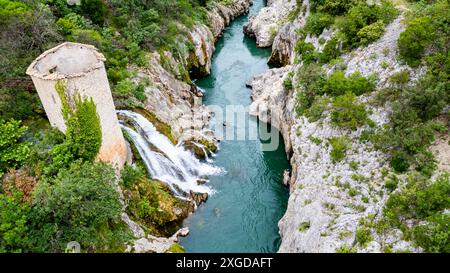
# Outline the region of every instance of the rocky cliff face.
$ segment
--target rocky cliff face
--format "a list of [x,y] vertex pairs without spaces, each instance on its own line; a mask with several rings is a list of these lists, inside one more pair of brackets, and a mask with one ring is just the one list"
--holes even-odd
[[[189,84],[190,80],[185,78],[187,72],[193,77],[207,76],[210,72],[212,55],[215,49],[215,42],[221,35],[225,27],[229,25],[232,20],[238,16],[248,12],[252,0],[236,0],[226,6],[219,3],[209,12],[210,26],[198,25],[188,31],[188,36],[180,39],[181,55],[176,58],[169,52],[151,53],[149,57],[150,63],[147,69],[140,69],[136,79],[149,78],[151,83],[146,89],[147,98],[144,108],[154,114],[159,119],[170,126],[175,137],[180,140],[195,139],[204,139],[211,142],[215,141],[212,132],[208,130],[210,115],[209,111],[201,103],[202,93],[193,84]],[[189,50],[185,44],[190,43],[194,46]]]
[[[293,48],[297,40],[295,30],[303,25],[308,14],[308,1],[303,1],[303,7],[297,18],[281,27],[275,38],[270,62],[285,67],[272,69],[254,78],[251,84],[253,101],[249,112],[264,121],[272,122],[281,132],[284,137],[287,151],[291,158],[292,172],[290,176],[290,196],[286,213],[279,223],[282,240],[279,252],[334,252],[341,247],[354,246],[356,231],[360,225],[360,221],[369,215],[379,216],[388,195],[383,186],[381,170],[387,163],[386,155],[374,149],[370,143],[363,143],[357,139],[368,126],[360,128],[350,134],[331,125],[329,113],[325,112],[325,118],[316,122],[309,122],[307,118],[297,116],[295,112],[295,94],[283,87],[284,80],[292,75],[302,64],[295,64]],[[345,71],[347,75],[359,70],[365,77],[373,73],[378,73],[377,88],[387,87],[388,83],[387,79],[393,74],[405,69],[410,71],[412,81],[416,80],[423,72],[424,68],[413,69],[398,62],[396,58],[397,52],[397,41],[404,28],[402,16],[387,26],[383,36],[377,41],[366,47],[359,48],[342,56],[340,67],[346,67]],[[389,244],[393,251],[405,249],[420,251],[401,239],[401,233],[393,230],[390,234],[381,235],[371,234],[374,239],[368,246],[356,248],[362,252],[381,252],[384,246]],[[290,6],[291,0],[272,1],[272,9],[266,9],[250,22],[247,32],[251,29],[257,40],[259,35],[260,45],[267,46],[271,44],[261,25],[269,12],[275,14],[275,6],[280,9],[280,14],[284,14],[283,7]],[[334,163],[330,155],[331,145],[328,145],[328,138],[348,135],[352,146],[343,162]],[[388,122],[389,107],[370,107],[371,113],[370,117],[378,126]],[[313,43],[320,52],[318,37],[307,37],[308,41]],[[359,101],[369,101],[370,95],[358,97]],[[334,70],[335,66],[326,65],[325,68],[329,73]],[[331,36],[333,31],[325,31],[324,35]]]

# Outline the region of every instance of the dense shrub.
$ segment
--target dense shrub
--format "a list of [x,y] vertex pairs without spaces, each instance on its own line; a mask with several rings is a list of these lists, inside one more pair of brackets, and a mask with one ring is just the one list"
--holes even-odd
[[368,243],[372,241],[372,238],[371,231],[369,228],[365,227],[361,227],[356,231],[356,235],[355,238],[357,243],[362,247],[366,247]]
[[4,194],[0,194],[0,253],[11,252],[21,252],[25,251],[27,246],[28,216],[30,209],[28,205],[21,203],[21,195],[16,192],[11,196],[7,196]]
[[66,137],[63,143],[54,146],[50,152],[51,158],[51,164],[45,167],[45,173],[55,175],[61,168],[66,168],[75,160],[80,159],[84,161],[92,162],[99,152],[102,142],[102,131],[99,117],[96,111],[96,106],[92,99],[88,100],[79,97],[75,98],[75,105],[71,106],[67,97],[65,85],[61,82],[57,82],[56,88],[62,104],[62,113],[64,117],[66,125]]
[[316,95],[322,92],[323,86],[325,79],[325,74],[321,66],[316,64],[309,65],[305,65],[300,68],[297,73],[297,78],[299,85],[300,90],[297,92],[296,107],[296,111],[298,115],[303,115],[304,111],[310,107],[315,99]]
[[434,34],[433,26],[430,17],[422,17],[414,20],[408,24],[408,26],[404,32],[400,34],[400,37],[398,41],[399,53],[402,58],[411,66],[418,66],[423,55],[426,46],[432,41]]
[[427,252],[444,253],[450,253],[450,214],[438,214],[429,218],[426,224],[416,226],[413,230],[413,235],[416,243],[421,247]]
[[350,9],[345,17],[340,24],[340,30],[345,36],[346,46],[350,48],[355,47],[362,44],[366,44],[380,37],[384,31],[384,26],[392,21],[397,16],[397,11],[391,2],[387,1],[382,1],[380,6],[376,4],[372,5],[367,4],[365,1],[361,1]]
[[374,41],[378,39],[383,35],[385,26],[383,20],[382,22],[381,20],[366,26],[360,29],[357,34],[359,41],[360,45],[367,45]]
[[394,153],[393,153],[392,157],[390,161],[390,164],[393,169],[398,172],[406,172],[409,168],[410,167],[409,158],[407,154],[404,154],[406,153],[402,151],[398,151]]
[[116,190],[117,182],[114,170],[111,166],[103,164],[81,163],[74,163],[67,170],[62,169],[56,177],[39,183],[33,203],[33,211],[31,215],[30,247],[32,251],[63,252],[68,242],[75,241],[80,243],[83,251],[91,252],[95,251],[99,252],[118,251],[123,249],[124,242],[129,236],[127,228],[120,221],[122,206],[119,200],[119,195]]
[[313,44],[300,39],[296,44],[295,49],[295,50],[297,54],[297,58],[299,58],[299,60],[303,61],[304,64],[309,64],[317,61],[319,56],[319,54],[315,49],[315,48]]
[[108,11],[107,7],[105,3],[105,0],[81,0],[80,11],[81,14],[87,18],[91,19],[93,23],[97,24],[97,25],[101,26],[103,25],[107,15]]
[[341,35],[337,34],[331,39],[326,43],[319,57],[320,62],[323,63],[327,63],[332,60],[335,59],[342,54],[341,47]]
[[347,93],[337,97],[333,103],[333,110],[331,113],[331,120],[334,125],[344,128],[348,129],[355,130],[360,126],[365,124],[368,120],[368,114],[363,103],[358,103],[355,95],[351,93]]
[[313,11],[319,11],[328,13],[334,15],[339,15],[343,14],[359,0],[311,0],[310,3],[312,12]]

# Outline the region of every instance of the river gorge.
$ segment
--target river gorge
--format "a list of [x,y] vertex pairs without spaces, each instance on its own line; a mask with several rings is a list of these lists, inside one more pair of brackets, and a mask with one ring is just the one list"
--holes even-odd
[[[277,252],[280,242],[277,224],[287,208],[288,190],[282,183],[284,170],[290,167],[285,153],[283,141],[280,136],[280,144],[277,150],[264,152],[260,140],[225,140],[220,143],[220,149],[214,160],[214,164],[224,169],[226,174],[210,177],[210,185],[215,192],[204,205],[200,206],[184,223],[190,230],[190,235],[181,240],[181,245],[189,252]],[[200,79],[195,83],[205,91],[203,103],[207,105],[221,106],[224,110],[227,105],[238,105],[249,106],[251,102],[250,91],[245,84],[255,76],[268,69],[267,60],[271,53],[270,49],[257,48],[254,40],[243,35],[243,27],[249,16],[256,14],[264,5],[264,0],[254,1],[248,15],[237,18],[225,31],[222,38],[218,41],[212,63],[211,75],[205,78]],[[244,130],[254,126],[258,121],[254,118],[247,115]],[[240,126],[232,122],[228,122],[226,126]],[[257,126],[268,126],[262,123]]]

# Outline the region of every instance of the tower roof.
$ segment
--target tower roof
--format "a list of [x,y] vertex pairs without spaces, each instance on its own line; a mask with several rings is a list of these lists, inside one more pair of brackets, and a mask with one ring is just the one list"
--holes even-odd
[[70,42],[66,42],[46,51],[36,58],[28,68],[26,72],[30,76],[46,80],[57,80],[81,77],[92,71],[103,67],[103,62],[107,59],[94,46]]

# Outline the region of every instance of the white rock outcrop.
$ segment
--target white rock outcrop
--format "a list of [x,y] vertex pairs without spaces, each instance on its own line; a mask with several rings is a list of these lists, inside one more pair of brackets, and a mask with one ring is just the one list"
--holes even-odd
[[280,29],[285,23],[288,19],[290,13],[295,10],[297,1],[295,0],[267,0],[267,6],[261,9],[261,11],[256,16],[251,16],[248,23],[244,27],[244,32],[249,36],[255,38],[258,47],[270,47],[274,40],[276,35]]

